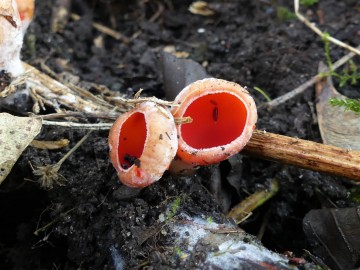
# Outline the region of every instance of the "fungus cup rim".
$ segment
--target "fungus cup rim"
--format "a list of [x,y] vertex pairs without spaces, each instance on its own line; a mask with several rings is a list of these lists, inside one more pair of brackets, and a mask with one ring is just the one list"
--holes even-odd
[[181,125],[177,126],[179,145],[177,155],[183,162],[194,165],[207,165],[219,162],[239,152],[247,143],[251,137],[257,120],[257,112],[255,103],[249,92],[239,85],[239,84],[220,79],[210,78],[197,81],[185,87],[178,95],[175,99],[174,103],[180,106],[172,108],[172,112],[175,117],[183,117],[188,107],[197,99],[210,94],[223,93],[227,93],[232,95],[239,99],[243,104],[247,112],[246,119],[243,130],[239,136],[227,144],[206,148],[195,148],[191,146],[182,138]]
[[[177,139],[177,132],[174,120],[169,110],[163,110],[158,108],[159,105],[150,101],[146,101],[136,106],[134,109],[121,115],[115,122],[109,133],[110,159],[118,174],[118,176],[121,182],[131,187],[143,187],[147,186],[161,178],[163,174],[168,168],[176,153],[178,144]],[[121,132],[121,128],[128,118],[132,116],[135,113],[142,113],[144,116],[146,128],[146,137],[144,143],[144,148],[139,158],[141,166],[134,164],[126,169],[122,167],[118,154],[119,140]],[[163,140],[160,143],[158,139],[163,132],[168,133],[169,137],[168,140]],[[157,118],[154,121],[153,117]],[[167,123],[161,123],[165,121]]]

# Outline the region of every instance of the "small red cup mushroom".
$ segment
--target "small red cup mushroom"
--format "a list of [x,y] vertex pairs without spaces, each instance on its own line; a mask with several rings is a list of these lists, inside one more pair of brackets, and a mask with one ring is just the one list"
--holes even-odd
[[219,162],[237,153],[244,147],[251,137],[257,120],[257,109],[254,101],[247,91],[238,84],[219,79],[209,78],[194,82],[183,89],[175,99],[174,103],[179,107],[173,107],[172,113],[176,118],[188,117],[192,117],[192,122],[177,126],[179,141],[177,156],[182,162],[193,165],[206,165]]
[[34,10],[35,0],[16,0],[21,21],[22,22],[23,30],[24,34],[32,20],[34,14]]
[[109,135],[110,159],[118,174],[120,181],[127,186],[140,188],[145,187],[160,179],[164,173],[168,168],[176,153],[178,145],[176,127],[173,117],[168,109],[153,102],[146,101],[140,104],[132,110],[120,116],[111,128]]

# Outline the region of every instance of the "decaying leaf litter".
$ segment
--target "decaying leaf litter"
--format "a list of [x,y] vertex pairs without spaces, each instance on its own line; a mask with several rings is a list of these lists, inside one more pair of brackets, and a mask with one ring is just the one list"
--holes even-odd
[[[132,56],[134,60],[134,62],[129,61],[130,65],[130,70],[128,69],[118,70],[114,73],[125,73],[125,76],[118,76],[122,78],[119,80],[124,80],[124,82],[123,83],[126,89],[126,85],[127,85],[132,88],[134,92],[138,90],[138,88],[142,87],[143,88],[147,89],[156,93],[156,85],[160,85],[161,84],[161,80],[159,78],[155,80],[153,79],[158,77],[155,75],[158,74],[152,67],[154,67],[157,65],[150,65],[148,61],[152,62],[153,61],[151,57],[149,59],[149,56],[154,55],[154,51],[145,50],[145,54],[144,52],[141,57],[135,57],[135,55],[138,56],[137,54],[141,54],[139,50],[141,47],[141,45],[143,46],[142,48],[144,48],[145,45],[143,43],[143,45],[141,43],[143,40],[150,37],[150,41],[152,36],[153,37],[157,35],[156,32],[152,32],[151,30],[152,30],[150,26],[150,28],[146,28],[145,26],[145,30],[141,31],[142,32],[140,36],[134,41],[133,41],[138,47],[139,48],[134,48],[132,51],[127,54],[128,58],[130,57],[130,60]],[[262,80],[259,79],[255,80],[252,77],[260,76],[259,73],[264,72],[267,70],[267,67],[262,66],[260,70],[260,67],[258,73],[254,71],[256,71],[256,59],[255,58],[254,65],[255,66],[251,65],[240,66],[240,69],[244,69],[242,70],[245,71],[244,68],[252,71],[249,73],[244,73],[239,71],[236,67],[239,67],[239,65],[235,63],[234,62],[230,57],[231,53],[235,51],[236,50],[232,48],[228,49],[231,52],[229,53],[227,53],[225,47],[222,47],[220,40],[219,41],[217,44],[216,40],[211,40],[212,37],[217,35],[215,35],[211,36],[210,34],[207,41],[210,43],[209,48],[207,52],[209,55],[214,57],[212,58],[216,60],[211,61],[209,66],[208,67],[208,73],[209,73],[214,76],[228,79],[230,80],[241,81],[240,77],[241,78],[246,78],[244,79],[241,80],[245,81],[249,81],[249,85],[252,81],[254,85],[255,84],[259,84],[262,82],[265,84],[266,81],[265,78]],[[297,118],[295,116],[295,120],[297,119],[297,123],[296,121],[292,121],[294,120],[294,117],[290,115],[289,118],[291,119],[281,119],[284,117],[279,117],[279,115],[277,115],[276,110],[278,110],[278,108],[275,108],[275,113],[273,109],[273,113],[272,111],[271,115],[266,115],[266,112],[264,112],[265,116],[265,119],[259,121],[261,121],[258,127],[265,128],[266,128],[267,131],[273,131],[279,133],[284,133],[289,135],[296,136],[302,138],[317,138],[314,136],[315,137],[311,137],[304,127],[304,124],[309,123],[308,120],[304,119],[301,121],[306,121],[304,122],[298,121],[301,120],[301,116],[300,116]],[[294,175],[303,175],[302,178],[304,177],[306,178],[301,180],[303,181],[301,182],[304,188],[306,194],[309,195],[310,189],[308,190],[307,191],[306,186],[308,187],[316,185],[321,187],[320,193],[325,192],[325,198],[327,197],[326,195],[328,195],[330,190],[327,190],[326,187],[321,186],[320,183],[322,181],[326,182],[325,181],[325,179],[328,185],[330,181],[330,183],[329,187],[334,187],[338,185],[336,182],[331,183],[333,182],[332,181],[330,177],[329,180],[327,176],[322,176],[320,177],[319,175],[311,173],[312,172],[304,172],[299,174],[296,169],[291,167],[286,170],[279,170],[279,167],[275,168],[274,167],[269,171],[268,169],[269,174],[267,177],[268,177],[272,174],[273,174],[277,171],[282,171],[280,179],[286,179],[288,183],[290,179],[294,179]],[[263,183],[264,185],[264,179],[261,180],[262,176],[262,173],[259,174],[260,171],[261,173],[261,170],[256,173],[255,174],[250,174],[250,172],[248,168],[248,166],[246,166],[243,170],[242,172],[243,176],[244,179],[242,179],[237,183],[236,184],[242,188],[239,188],[237,189],[241,191],[238,194],[238,195],[234,195],[234,194],[228,186],[227,190],[231,197],[232,195],[233,197],[233,198],[237,196],[240,194],[240,197],[246,197],[246,195],[242,190],[250,191],[251,193],[251,190],[255,190],[255,186],[251,187],[255,183]],[[106,144],[103,142],[101,143],[102,142],[98,141],[98,149],[96,146],[93,153],[97,154],[96,155],[96,163],[100,162],[100,168],[101,166],[101,162],[106,163],[106,155],[102,152],[107,152],[103,150],[106,148]],[[298,112],[307,111],[310,115],[309,107],[311,106],[307,105],[300,105],[303,103],[297,104],[298,101],[296,99],[295,100],[289,102],[291,103],[284,106],[287,108],[291,108],[290,112],[292,109],[294,113]],[[252,168],[253,167],[255,168],[258,166],[263,166],[267,167],[271,164],[270,166],[270,167],[275,165],[271,163],[269,163],[259,160],[256,160],[256,166],[254,162],[255,161],[251,161],[251,158],[244,157],[240,158],[246,161],[245,162],[249,165],[249,164],[253,164]],[[84,54],[82,59],[81,56],[81,51],[75,51],[73,55],[75,56],[76,55],[77,56],[77,60],[80,60],[80,62],[74,63],[70,63],[74,65],[75,66],[71,67],[76,69],[76,67],[83,65],[88,61],[85,56]],[[100,78],[95,76],[99,81],[96,82],[105,83],[101,80],[108,80],[108,84],[107,82],[106,85],[113,86],[113,82],[112,84],[111,81],[118,80],[120,79],[117,76],[115,77],[110,76],[105,78],[103,75],[104,74],[103,72],[101,76],[100,74]],[[79,200],[74,202],[73,205],[82,205],[81,201],[82,202],[86,204],[90,203],[89,202],[87,199],[89,195],[89,193],[86,197],[84,193],[83,195],[85,196]],[[131,66],[133,66],[134,68],[134,63],[142,63],[142,65],[135,64],[135,66],[139,66],[139,70],[134,74],[138,74],[134,77],[135,76],[126,76],[127,72],[131,74],[131,73],[135,71],[131,69]],[[54,153],[59,157],[57,158],[52,157],[50,161],[49,159],[49,155],[53,155],[55,154],[53,153],[47,153],[45,156],[47,155],[47,158],[49,161],[50,164],[52,160],[54,164],[57,161],[55,160],[59,160],[62,155],[61,153]],[[241,58],[236,58],[238,62],[244,62],[239,60],[249,59],[253,59],[250,57],[251,53],[249,51],[244,54],[246,56],[237,55]],[[81,73],[83,77],[83,79],[94,78],[93,74],[91,77],[91,70],[90,73],[88,69],[85,69],[85,72]],[[85,179],[85,183],[79,183],[74,185],[74,181],[72,181],[68,181],[70,182],[69,185],[75,188],[78,187],[80,187],[80,189],[84,189],[84,184],[86,184],[86,180]],[[294,80],[294,78],[298,78],[298,76],[294,76],[294,74],[290,74],[292,75],[291,77],[289,73],[292,73],[292,69],[287,71],[283,69],[284,70],[279,70],[286,73],[291,80],[290,81]],[[53,63],[57,61],[53,61],[53,59],[49,58],[48,61],[51,62],[52,62],[53,67],[57,67],[54,69],[58,69],[62,67],[64,68],[63,66],[59,66],[60,60],[57,65]],[[112,177],[112,180],[108,179],[106,181],[106,185],[104,186],[111,187],[111,186],[114,187],[115,186],[110,183],[107,182],[116,181],[114,177]],[[282,90],[285,92],[290,90],[291,89],[295,88],[298,84],[299,83],[291,82],[293,83],[292,87],[289,88],[287,85],[286,89],[288,90]],[[309,79],[311,75],[316,74],[316,63],[312,63],[313,65],[309,68],[311,68],[315,71],[309,76]],[[109,198],[108,194],[110,194],[108,190],[100,192],[106,197],[104,198],[108,199]],[[288,199],[288,197],[279,199],[285,201],[292,199],[292,200],[295,198],[291,198],[292,196],[290,196],[291,195],[295,195],[292,193],[291,192]],[[194,17],[191,17],[201,25],[203,23],[203,19],[199,20],[201,19]],[[143,83],[139,83],[139,80],[144,82],[144,78],[148,78],[145,81],[147,81],[146,85],[149,87],[146,87],[140,86],[140,85],[145,83],[141,82]],[[70,161],[68,162],[72,162],[74,166],[77,162],[79,165],[80,166],[82,166],[81,163],[75,160],[70,158]],[[286,192],[286,189],[290,189],[291,191],[291,184],[290,187],[282,185],[282,192]],[[293,122],[295,122],[295,125],[293,129],[292,127],[292,130],[287,127],[286,128],[286,123],[290,123],[287,125],[293,125]],[[272,117],[269,119],[273,120],[267,125],[265,124],[267,117]],[[63,212],[61,209],[58,209],[58,212],[54,211],[53,215],[56,215],[56,213],[61,213],[61,212],[65,213],[66,211],[65,212],[66,208]],[[274,82],[277,80],[273,79],[272,83],[282,83],[286,82],[286,77],[287,79],[286,75],[284,80],[281,82]],[[146,72],[149,72],[149,70],[151,71],[150,74],[155,74],[152,78],[147,75],[146,76]],[[59,191],[50,191],[50,196],[56,196],[54,195]],[[174,28],[170,28],[174,33],[180,31],[176,27],[173,29]],[[73,190],[74,194],[70,192],[72,199],[73,197],[79,191]],[[185,9],[187,8],[180,6],[180,9],[185,13],[183,14],[187,14]],[[185,186],[179,185],[179,194],[181,190],[184,190]],[[121,190],[120,192],[118,188],[117,190],[117,196],[121,198]],[[247,180],[251,182],[252,183],[247,182],[246,179],[251,176],[249,175],[252,175],[250,179],[256,180],[254,181]],[[280,214],[281,213],[277,213],[276,212],[275,217],[283,216],[285,219],[285,216]],[[247,9],[252,10],[253,7],[251,6],[244,5]],[[318,50],[318,54],[322,53],[321,52],[320,47],[321,49],[321,44],[319,44]],[[201,178],[207,179],[206,178],[206,169],[205,172],[201,172],[204,174]],[[149,202],[151,206],[151,200],[144,200],[148,203],[144,203],[149,206]],[[72,254],[74,255],[73,261],[75,261],[79,260],[81,258],[79,258],[76,260],[76,254]],[[313,40],[314,37],[311,35],[307,37],[309,40]],[[152,189],[159,190],[157,189],[163,185],[159,183],[160,186],[151,188]],[[74,221],[74,223],[77,219],[75,218],[79,215],[74,215],[76,216],[72,216],[72,218]],[[268,90],[269,87],[265,87],[262,85],[260,85],[262,89],[264,89]],[[165,181],[167,180],[162,181],[164,182],[163,186],[165,187],[172,184],[165,184]],[[271,95],[274,97],[278,96],[279,93],[275,93]],[[331,196],[334,196],[335,199],[337,195],[333,193],[330,192]],[[194,54],[195,54],[196,48],[195,48],[190,51]],[[306,33],[305,28],[304,30],[304,36],[309,35],[309,33]],[[95,59],[93,57],[93,62],[94,60],[96,64],[100,63],[98,61],[96,62],[96,56]],[[75,178],[77,178],[70,174],[70,180],[71,180],[71,177],[74,180]],[[88,39],[91,40],[91,34],[88,33]],[[314,57],[314,55],[311,56],[311,52],[310,54],[308,51],[306,55],[310,55],[310,57]],[[271,231],[276,228],[276,226],[272,226],[270,231]],[[245,28],[251,28],[251,26],[245,25],[244,29]],[[99,52],[100,58],[103,57],[105,56]],[[310,182],[310,179],[308,178],[312,178],[311,180],[314,182],[309,183],[307,183],[307,180]],[[106,133],[102,134],[103,138],[106,138]],[[239,24],[243,24],[241,23],[243,22],[239,21],[234,25]],[[165,20],[169,20],[169,18],[164,15]],[[180,26],[176,26],[181,28],[179,29],[183,29],[184,25],[182,27],[180,23]],[[283,58],[282,61],[287,61],[286,57]],[[285,171],[289,171],[289,173],[284,175],[284,173]],[[69,205],[69,203],[64,203],[63,207],[67,205]],[[151,6],[148,6],[146,7],[150,9],[154,7]],[[296,42],[294,41],[293,40],[294,44],[298,44],[298,39]],[[194,179],[195,181],[201,181],[201,179]],[[146,190],[145,192],[145,197],[141,196],[141,198],[146,198]],[[162,37],[163,41],[166,40],[166,37]],[[311,99],[311,97],[309,97],[305,96],[306,99],[307,97],[310,101]],[[93,187],[93,185],[88,185],[88,188]],[[228,165],[224,165],[223,167],[225,166],[225,171],[227,170],[226,167]],[[89,179],[88,183],[92,183],[93,182]],[[99,13],[96,15],[100,18],[101,18]],[[58,139],[59,137],[55,138],[48,138],[51,139]],[[104,149],[101,150],[103,151],[98,151],[100,150],[99,147]],[[201,196],[205,196],[204,195],[196,194],[201,197]],[[225,74],[221,74],[226,71],[226,72],[229,72]],[[136,84],[137,84],[141,87],[137,87],[136,88]],[[30,174],[29,168],[27,168],[27,170],[29,173]],[[59,230],[62,225],[60,224],[58,228],[59,228]],[[83,25],[86,25],[87,22],[84,22]],[[285,22],[284,27],[287,26],[288,26]],[[229,39],[230,44],[233,41]],[[300,100],[304,98],[304,95],[303,97],[300,97]],[[46,136],[55,136],[50,134]],[[104,203],[102,203],[101,206],[105,206]],[[280,35],[281,38],[284,38],[284,36]],[[356,44],[357,43],[352,40],[350,41],[353,42]],[[25,152],[25,156],[22,158],[26,158],[26,154],[27,155]],[[41,18],[41,20],[44,20],[46,18]],[[256,40],[256,36],[252,37]],[[258,59],[258,63],[261,63],[260,59],[259,61]],[[27,151],[34,151],[29,149],[28,149]],[[90,204],[96,205],[98,204],[91,203]],[[155,207],[156,203],[155,204],[154,202],[153,207]],[[221,66],[221,63],[224,63],[223,66]],[[294,237],[296,238],[296,234],[295,236],[293,234],[293,238]],[[225,17],[224,19],[223,17],[222,19],[226,21]],[[58,36],[54,38],[61,38]],[[94,82],[94,80],[89,80],[92,82]],[[56,200],[61,202],[63,200]],[[295,209],[292,207],[290,207],[290,209]],[[66,230],[66,223],[64,229]],[[84,38],[86,41],[86,37],[81,37]],[[260,46],[258,45],[259,47],[257,48],[261,49]],[[93,192],[95,192],[94,194],[96,194],[95,189]],[[142,191],[143,194],[141,195],[144,195],[144,191]],[[306,207],[302,210],[305,211]],[[248,39],[251,39],[251,37],[248,37]],[[181,51],[181,47],[179,44],[180,48],[179,48]],[[43,50],[45,49],[41,48],[39,49]],[[316,51],[315,48],[311,48]],[[224,61],[224,57],[226,60],[228,61]],[[112,89],[114,88],[112,87],[108,87]],[[161,96],[161,93],[159,93],[159,96]],[[260,99],[261,101],[261,97],[257,97]],[[59,129],[54,129],[57,130],[56,132],[58,132],[58,130]],[[62,190],[64,191],[68,190],[66,189]],[[93,196],[96,198],[99,196]],[[213,201],[212,205],[215,205]],[[310,207],[311,210],[314,207]],[[272,215],[272,218],[274,218],[274,215]],[[65,35],[70,33],[69,32],[65,34]],[[279,110],[283,109],[284,108],[280,108]],[[66,165],[65,167],[64,166],[66,172]],[[132,250],[133,253],[134,249],[134,247]],[[151,97],[151,92],[149,94]],[[309,129],[313,131],[315,130],[311,129]],[[51,195],[51,192],[53,192],[53,194]],[[152,197],[150,196],[148,199],[149,199]],[[320,202],[317,202],[317,206],[318,204]],[[106,257],[105,254],[103,258]],[[37,26],[32,26],[35,27],[39,27]],[[223,68],[220,69],[220,67],[223,67]],[[105,184],[105,178],[103,181],[104,181]],[[92,212],[87,212],[90,213],[94,213]],[[221,13],[220,11],[220,15],[221,17]],[[333,59],[337,59],[336,57]],[[144,68],[144,64],[146,65]],[[68,132],[70,131],[66,131],[64,132]],[[78,138],[80,138],[81,134]],[[89,149],[87,152],[89,153]],[[30,177],[31,178],[32,178],[31,174]],[[265,179],[266,177],[265,175],[265,177],[263,176]],[[194,184],[196,187],[196,183]],[[341,193],[337,193],[338,195]],[[101,199],[101,202],[103,202],[103,201]],[[113,205],[115,208],[117,207]],[[266,235],[265,233],[265,237],[266,239]],[[102,240],[100,241],[104,241],[106,240]],[[242,35],[241,33],[238,34]],[[195,34],[194,39],[196,36]],[[199,59],[195,59],[198,60],[199,62]],[[225,194],[224,192],[222,195]],[[219,32],[215,33],[218,34],[218,33]],[[253,35],[253,33],[250,34]],[[220,37],[222,36],[220,35],[219,35]],[[335,50],[337,49],[335,48],[334,48]],[[138,49],[138,51],[135,50]],[[271,55],[272,54],[268,55],[271,56]],[[244,59],[242,59],[243,56]],[[140,61],[138,60],[139,58],[140,60]],[[119,63],[115,64],[118,65],[118,64]],[[282,65],[279,66],[282,67]],[[255,92],[254,95],[256,95]],[[273,171],[273,173],[270,172]],[[340,195],[339,199],[341,197]],[[142,205],[142,203],[139,204]],[[87,210],[90,211],[90,209]],[[147,210],[146,213],[148,213]],[[74,244],[76,242],[75,240]],[[45,5],[47,4],[42,4]],[[228,7],[230,6],[225,6]],[[221,12],[221,7],[220,10]],[[271,35],[270,38],[272,37]],[[81,45],[82,46],[85,44]],[[256,49],[256,44],[255,47]],[[249,57],[251,58],[246,58]],[[224,68],[227,67],[226,69]],[[274,69],[277,70],[279,69]],[[267,81],[270,82],[272,81]],[[271,85],[270,88],[271,90]],[[101,134],[100,137],[101,139]],[[43,162],[38,162],[41,163]],[[256,169],[255,172],[257,171]],[[128,196],[130,195],[125,195]],[[230,66],[229,64],[230,62]],[[236,77],[235,75],[236,73]],[[295,103],[295,107],[294,105]],[[300,109],[301,107],[301,111]],[[275,114],[275,118],[274,116]],[[100,156],[100,160],[99,158]],[[230,189],[230,193],[229,191]]]

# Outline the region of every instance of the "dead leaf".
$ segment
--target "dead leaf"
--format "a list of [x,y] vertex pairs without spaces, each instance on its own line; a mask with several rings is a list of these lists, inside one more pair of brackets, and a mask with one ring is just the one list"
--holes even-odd
[[[319,127],[324,144],[332,145],[351,150],[360,150],[360,117],[354,112],[350,111],[346,111],[342,108],[333,106],[329,104],[329,98],[339,98],[343,99],[347,97],[342,95],[334,88],[332,80],[330,76],[328,76],[323,78],[316,83],[316,97],[317,101],[316,105]],[[321,72],[325,69],[325,65],[321,63],[318,70]]]
[[11,170],[13,166],[20,156],[23,151],[40,131],[42,126],[42,122],[40,118],[28,117],[16,117],[12,115],[5,113],[0,113],[0,180],[0,184],[3,182]]
[[310,242],[315,244],[314,249],[315,254],[325,261],[326,264],[332,269],[353,269],[359,267],[360,257],[360,206],[351,208],[335,209],[326,209],[312,210],[304,217],[303,224],[304,231]]
[[62,140],[54,141],[45,141],[33,140],[30,144],[31,146],[36,148],[43,149],[54,150],[63,148],[69,145],[69,140],[67,139],[60,139]]
[[166,97],[170,100],[174,99],[182,89],[191,83],[201,79],[212,77],[207,74],[203,67],[198,63],[190,59],[180,59],[176,57],[172,54],[163,51],[161,55],[161,60],[160,60],[162,71],[163,78],[164,82],[164,89]]
[[214,10],[212,10],[209,6],[207,2],[203,1],[198,1],[194,2],[190,5],[189,10],[192,13],[198,15],[207,16],[211,16],[215,14]]

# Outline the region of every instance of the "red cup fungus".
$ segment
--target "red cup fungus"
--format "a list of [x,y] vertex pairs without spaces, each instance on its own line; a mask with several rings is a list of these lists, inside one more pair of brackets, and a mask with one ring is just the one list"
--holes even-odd
[[207,78],[193,83],[184,88],[175,99],[174,103],[179,107],[173,107],[172,114],[177,118],[188,117],[192,117],[192,122],[186,124],[178,125],[177,128],[179,138],[177,156],[182,162],[193,165],[206,165],[219,162],[237,153],[244,147],[251,137],[257,120],[257,109],[254,101],[247,91],[238,84],[219,79]]
[[34,13],[34,9],[35,1],[33,0],[16,0],[20,17],[22,24],[23,28],[23,32],[25,32],[32,20]]
[[173,117],[168,109],[149,101],[145,101],[130,111],[121,115],[116,121],[112,127],[109,134],[110,159],[118,174],[120,181],[124,184],[131,187],[145,187],[160,179],[165,171],[167,170],[177,151],[177,135],[175,123]]

